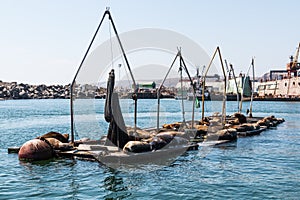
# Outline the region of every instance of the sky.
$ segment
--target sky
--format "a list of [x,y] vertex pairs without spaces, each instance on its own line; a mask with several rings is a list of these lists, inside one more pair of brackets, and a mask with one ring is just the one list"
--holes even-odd
[[41,0],[0,0],[0,80],[7,82],[15,81],[19,83],[38,84],[67,84],[71,82],[82,59],[92,37],[106,8],[109,7],[119,33],[144,28],[160,28],[175,31],[188,37],[199,44],[211,56],[216,47],[220,47],[224,59],[233,64],[236,72],[246,72],[251,62],[251,58],[255,57],[256,76],[260,76],[272,69],[284,69],[290,55],[294,55],[300,39],[300,32],[299,15],[300,1],[294,0],[253,0],[249,1],[225,0],[189,0],[185,1],[173,0],[109,0],[102,1],[88,0]]

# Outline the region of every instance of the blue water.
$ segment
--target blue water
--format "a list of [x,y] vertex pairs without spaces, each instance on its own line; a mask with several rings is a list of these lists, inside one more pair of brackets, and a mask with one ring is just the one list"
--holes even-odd
[[[286,122],[273,129],[265,131],[259,136],[238,139],[236,145],[220,148],[208,147],[186,153],[170,165],[154,170],[140,169],[116,170],[108,168],[96,162],[67,159],[54,159],[50,161],[37,163],[25,163],[18,160],[17,154],[7,154],[7,148],[13,146],[19,146],[28,140],[50,131],[57,131],[63,133],[70,133],[69,100],[11,100],[9,101],[0,101],[0,152],[1,156],[0,163],[0,199],[89,199],[299,199],[300,193],[300,102],[254,102],[253,110],[255,116],[267,116],[272,114],[276,116],[285,118]],[[138,125],[142,127],[155,126],[155,106],[146,109],[146,105],[153,105],[157,102],[153,100],[139,100],[139,118]],[[171,121],[178,121],[182,119],[179,101],[173,100],[162,100],[162,119],[161,124]],[[92,121],[98,121],[96,126],[102,127],[101,134],[108,127],[100,113],[104,113],[100,108],[103,104],[102,99],[93,104],[98,108]],[[227,102],[227,108],[228,114],[233,113],[238,105],[234,102]],[[213,105],[208,103],[205,108],[208,113],[220,108],[221,105]],[[83,117],[84,110],[89,108],[82,106],[83,111],[78,119],[85,118],[79,123],[88,124],[90,118]],[[125,115],[125,121],[130,121],[131,107]],[[190,117],[189,111],[187,107],[186,118]],[[249,103],[244,103],[244,110],[248,107]],[[197,118],[201,114],[198,109]],[[81,137],[79,129],[77,137]]]

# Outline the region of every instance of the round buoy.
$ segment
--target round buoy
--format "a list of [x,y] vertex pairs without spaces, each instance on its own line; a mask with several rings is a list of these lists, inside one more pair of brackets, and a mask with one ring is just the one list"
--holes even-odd
[[34,140],[30,140],[23,144],[20,149],[18,154],[19,160],[32,161],[45,160],[49,159],[53,157],[53,154],[52,147],[44,141],[39,139],[32,139]]

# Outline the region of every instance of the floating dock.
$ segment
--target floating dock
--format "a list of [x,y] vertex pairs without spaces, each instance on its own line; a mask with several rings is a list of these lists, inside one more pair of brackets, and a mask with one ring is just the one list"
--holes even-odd
[[[273,117],[275,116],[264,117],[256,117],[246,118],[246,123],[240,125],[244,128],[252,124],[256,124],[263,123],[261,126],[257,125],[255,126],[260,128],[251,127],[253,128],[251,130],[247,129],[244,131],[240,131],[237,128],[237,137],[233,140],[228,140],[214,137],[210,137],[206,136],[202,138],[197,138],[191,139],[189,144],[185,145],[180,145],[169,147],[165,147],[161,149],[151,151],[139,152],[141,153],[133,152],[127,152],[115,146],[104,145],[104,139],[95,141],[89,141],[85,143],[76,143],[72,145],[69,143],[64,143],[58,148],[53,148],[53,155],[57,157],[66,158],[76,158],[94,161],[97,161],[103,163],[109,162],[116,163],[127,163],[131,164],[139,161],[143,163],[148,160],[152,161],[155,159],[159,160],[160,158],[164,158],[168,157],[175,158],[180,155],[186,151],[198,150],[199,147],[215,147],[227,145],[232,146],[232,144],[236,144],[236,139],[244,137],[259,135],[260,133],[276,126],[284,122],[284,119],[278,118]],[[21,147],[8,147],[8,153],[19,153]],[[229,122],[232,118],[228,117]]]

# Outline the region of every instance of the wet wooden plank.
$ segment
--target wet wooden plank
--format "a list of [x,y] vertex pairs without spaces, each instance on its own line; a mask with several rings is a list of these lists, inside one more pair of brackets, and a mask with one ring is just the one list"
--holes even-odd
[[8,149],[8,153],[18,153],[20,149],[20,147],[9,147]]

